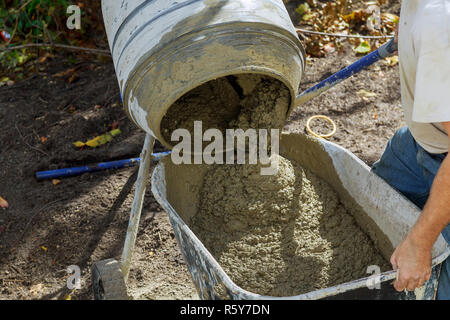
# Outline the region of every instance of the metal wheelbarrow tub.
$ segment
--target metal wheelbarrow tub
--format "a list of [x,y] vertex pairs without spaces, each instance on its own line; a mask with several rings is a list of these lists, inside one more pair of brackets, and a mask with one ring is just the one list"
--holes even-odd
[[[392,280],[396,278],[396,270],[380,274],[381,289],[368,289],[369,277],[290,297],[276,297],[264,296],[247,291],[237,286],[229,277],[185,222],[195,215],[197,210],[198,195],[208,165],[174,165],[168,155],[155,168],[152,178],[152,192],[162,207],[167,211],[177,239],[200,297],[204,299],[237,299],[252,300],[267,299],[271,300],[290,299],[434,299],[438,281],[441,263],[450,255],[450,248],[441,235],[432,249],[433,265],[432,277],[423,287],[411,292],[396,293],[392,285]],[[383,180],[370,171],[369,167],[348,150],[325,140],[314,139],[301,134],[284,134],[281,139],[280,150],[281,155],[298,163],[328,182],[339,195],[343,204],[353,204],[347,209],[354,208],[351,212],[360,226],[371,238],[388,260],[393,249],[401,242],[420,215],[420,210],[406,198],[391,187]]]

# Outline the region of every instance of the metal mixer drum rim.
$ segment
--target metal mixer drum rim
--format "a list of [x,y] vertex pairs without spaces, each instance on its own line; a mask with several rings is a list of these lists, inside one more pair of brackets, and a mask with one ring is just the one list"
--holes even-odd
[[[210,26],[187,33],[166,43],[159,45],[141,57],[141,62],[130,73],[130,75],[123,87],[124,91],[123,99],[126,103],[130,97],[131,90],[139,86],[152,67],[169,59],[168,56],[174,55],[178,54],[190,46],[197,44],[196,39],[207,39],[204,33],[213,32],[217,36],[226,36],[230,34],[236,35],[236,32],[246,36],[253,35],[261,35],[266,36],[268,43],[272,39],[283,43],[292,48],[298,55],[303,71],[305,66],[305,51],[299,40],[286,30],[278,28],[262,23],[225,23],[218,25]],[[237,68],[210,73],[207,77],[200,79],[197,83],[186,88],[169,101],[168,105],[172,106],[177,101],[183,96],[198,87],[212,80],[232,75],[247,74],[258,74],[271,77],[283,83],[289,89],[291,96],[290,104],[286,117],[293,110],[298,91],[298,88],[294,88],[287,78],[281,73],[267,67],[251,66],[241,66]],[[126,106],[125,110],[129,117],[136,123]],[[159,138],[163,144],[172,148],[171,144]],[[169,107],[161,119],[168,113]],[[160,126],[157,129],[160,134]],[[235,27],[239,24],[239,28]]]

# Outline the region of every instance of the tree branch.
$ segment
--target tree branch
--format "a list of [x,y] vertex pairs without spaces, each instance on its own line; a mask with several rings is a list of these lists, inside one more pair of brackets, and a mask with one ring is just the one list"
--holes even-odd
[[81,47],[66,45],[61,44],[41,43],[38,43],[34,44],[29,44],[14,46],[12,47],[0,48],[0,52],[10,51],[15,50],[27,48],[37,47],[41,47],[56,48],[77,51],[83,51],[96,54],[111,55],[109,50],[98,49]]

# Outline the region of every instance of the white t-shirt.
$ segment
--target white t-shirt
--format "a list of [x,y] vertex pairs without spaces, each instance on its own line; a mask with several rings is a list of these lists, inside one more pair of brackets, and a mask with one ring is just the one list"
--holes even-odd
[[442,122],[450,122],[450,0],[403,0],[401,12],[399,32],[399,53],[402,102],[405,113],[406,122],[418,144],[431,153],[447,153],[449,148],[449,139]]

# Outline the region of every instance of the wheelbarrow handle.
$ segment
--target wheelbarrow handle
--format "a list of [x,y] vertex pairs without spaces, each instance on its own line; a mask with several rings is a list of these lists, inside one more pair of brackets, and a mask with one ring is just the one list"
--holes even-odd
[[379,60],[388,57],[393,54],[398,50],[397,45],[393,39],[386,43],[377,50],[371,53],[345,68],[326,79],[309,89],[298,95],[295,102],[295,106],[297,107],[314,98],[348,78],[359,72],[364,69],[370,66]]

